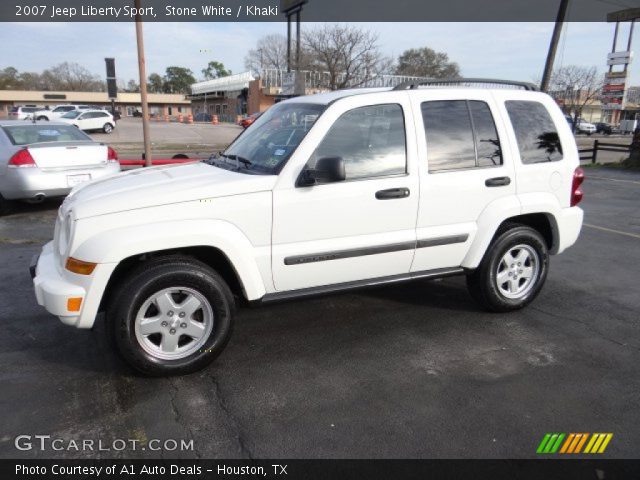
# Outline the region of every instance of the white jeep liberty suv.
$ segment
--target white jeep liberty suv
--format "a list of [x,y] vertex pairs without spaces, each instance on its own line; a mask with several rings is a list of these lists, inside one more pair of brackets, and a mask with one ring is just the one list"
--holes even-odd
[[236,301],[268,302],[391,282],[465,274],[471,295],[486,309],[500,313],[524,307],[538,295],[547,276],[550,254],[558,254],[577,241],[583,218],[580,187],[583,177],[575,141],[562,112],[552,99],[527,83],[470,79],[404,84],[394,88],[355,89],[295,98],[274,105],[222,152],[200,163],[135,170],[76,187],[60,207],[53,241],[45,245],[31,267],[37,302],[68,325],[88,329],[102,310],[121,356],[139,371],[149,375],[185,374],[205,367],[224,349],[232,330]]

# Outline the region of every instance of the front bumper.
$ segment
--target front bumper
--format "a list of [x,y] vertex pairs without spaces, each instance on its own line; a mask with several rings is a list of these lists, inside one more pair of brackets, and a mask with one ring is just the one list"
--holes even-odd
[[[110,263],[98,264],[91,275],[81,275],[66,271],[59,264],[54,253],[53,242],[49,242],[44,246],[40,255],[34,258],[30,267],[37,302],[50,313],[57,316],[64,324],[74,326],[78,328],[92,328],[107,283],[116,265]],[[69,298],[82,298],[79,311],[69,311],[68,306]]]
[[69,298],[76,297],[80,297],[85,298],[86,293],[85,289],[78,285],[68,282],[57,270],[53,248],[53,242],[50,242],[45,245],[34,266],[32,258],[32,264],[30,270],[33,280],[35,293],[38,304],[42,306],[50,313],[59,317],[62,322],[68,325],[76,325],[79,318],[79,312],[70,312],[67,308],[67,302]]

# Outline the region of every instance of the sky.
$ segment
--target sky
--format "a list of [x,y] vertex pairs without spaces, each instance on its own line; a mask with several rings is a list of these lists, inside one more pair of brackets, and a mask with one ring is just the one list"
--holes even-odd
[[[407,49],[426,46],[446,53],[459,64],[463,76],[533,81],[541,78],[553,27],[553,23],[360,23],[353,24],[378,32],[380,51],[395,58]],[[5,23],[0,30],[0,69],[11,65],[21,71],[39,71],[64,61],[76,62],[104,78],[104,57],[115,57],[117,78],[125,82],[138,78],[134,23]],[[248,49],[255,48],[260,37],[272,33],[286,34],[286,22],[242,23],[158,23],[146,22],[144,28],[147,73],[163,73],[167,66],[175,65],[190,68],[199,79],[202,70],[210,60],[220,61],[235,74],[244,71],[244,58]],[[612,46],[614,25],[604,23],[566,23],[556,58],[556,67],[566,65],[596,66],[603,74],[606,69],[606,57]],[[640,84],[640,59],[630,65],[631,85]],[[626,49],[628,24],[621,27],[618,50]],[[632,49],[639,46],[639,31],[634,37]],[[302,29],[313,27],[313,23],[302,23]]]

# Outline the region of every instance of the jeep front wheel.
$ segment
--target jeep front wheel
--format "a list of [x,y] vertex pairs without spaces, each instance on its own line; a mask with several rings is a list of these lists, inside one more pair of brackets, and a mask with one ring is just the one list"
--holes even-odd
[[489,311],[504,312],[519,309],[531,302],[539,293],[547,276],[549,257],[546,242],[539,232],[527,226],[517,225],[512,225],[499,232],[490,247],[479,267],[473,272],[467,276],[467,284],[472,297]]
[[142,266],[132,273],[115,294],[107,311],[107,318],[119,352],[128,363],[142,373],[155,376],[188,374],[204,368],[220,354],[229,340],[233,324],[234,302],[232,294],[224,280],[206,265],[194,260],[165,258]]

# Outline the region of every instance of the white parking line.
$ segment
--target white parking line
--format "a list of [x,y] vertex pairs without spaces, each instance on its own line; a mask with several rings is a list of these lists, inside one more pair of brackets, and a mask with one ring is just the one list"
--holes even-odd
[[584,226],[595,229],[608,232],[610,233],[614,233],[638,239],[640,239],[640,235],[628,232],[621,231],[604,227],[583,223]]
[[640,181],[631,180],[617,179],[612,178],[595,176],[587,175],[587,179],[589,180],[590,179],[605,180],[617,182],[628,183],[636,184],[640,185]]

